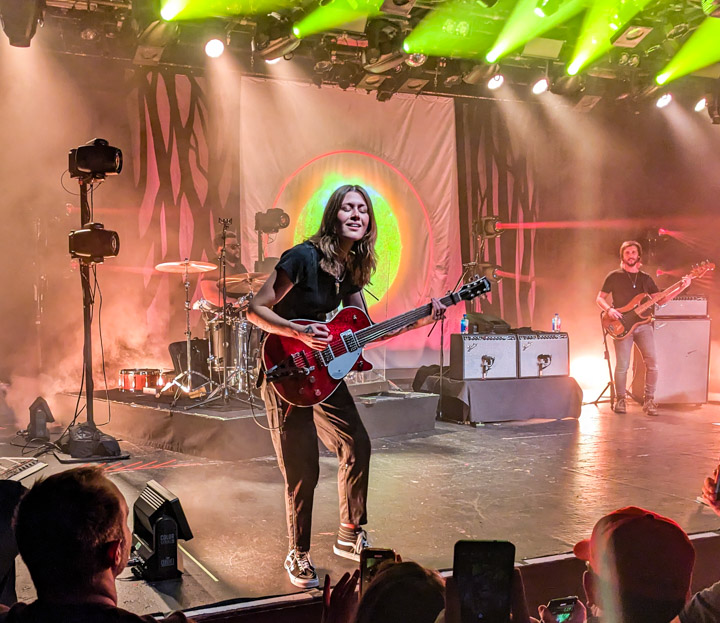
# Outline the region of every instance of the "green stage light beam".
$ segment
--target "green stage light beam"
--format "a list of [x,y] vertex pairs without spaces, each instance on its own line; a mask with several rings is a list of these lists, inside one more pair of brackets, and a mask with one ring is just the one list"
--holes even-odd
[[294,2],[289,0],[169,0],[164,0],[161,9],[161,17],[166,21],[195,20],[214,17],[231,17],[241,15],[261,14],[294,6]]
[[707,17],[681,48],[656,77],[657,84],[664,85],[672,81],[720,61],[720,47],[718,43],[720,39],[720,19],[712,17]]
[[334,29],[345,25],[364,17],[371,17],[380,14],[380,9],[383,0],[332,0],[329,4],[319,6],[313,11],[301,20],[293,25],[293,34],[298,38],[302,38],[328,30]]
[[402,46],[406,53],[420,53],[431,56],[441,56],[457,58],[480,59],[493,42],[497,31],[495,10],[478,6],[473,13],[469,11],[467,2],[460,0],[450,0],[440,4],[436,10],[429,13],[422,20],[407,36]]
[[648,4],[650,0],[596,0],[589,9],[585,17],[575,49],[574,55],[567,67],[567,74],[576,75],[593,62],[608,52],[612,47],[611,38],[632,20],[634,16]]
[[563,2],[556,12],[543,18],[534,12],[537,5],[537,0],[519,0],[515,6],[512,13],[505,24],[497,39],[485,58],[486,62],[493,63],[533,39],[545,33],[578,14],[585,8],[585,0],[567,0]]

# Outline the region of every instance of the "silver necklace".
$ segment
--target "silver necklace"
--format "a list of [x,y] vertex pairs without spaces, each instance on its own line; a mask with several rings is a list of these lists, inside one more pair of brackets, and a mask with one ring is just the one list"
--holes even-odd
[[635,273],[635,279],[633,280],[628,271],[625,271],[628,276],[628,277],[631,282],[634,289],[636,289],[637,282],[639,274],[639,272],[637,273]]

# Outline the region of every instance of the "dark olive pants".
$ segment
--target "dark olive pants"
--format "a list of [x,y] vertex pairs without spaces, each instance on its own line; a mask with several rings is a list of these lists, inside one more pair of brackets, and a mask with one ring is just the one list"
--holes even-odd
[[366,505],[371,444],[352,397],[343,381],[326,401],[312,407],[291,407],[279,397],[269,384],[263,383],[261,392],[266,406],[269,425],[273,428],[271,435],[280,468],[286,483],[286,505],[289,545],[304,551],[310,550],[313,497],[319,477],[319,440],[338,457],[338,483],[340,522],[361,525],[367,522]]

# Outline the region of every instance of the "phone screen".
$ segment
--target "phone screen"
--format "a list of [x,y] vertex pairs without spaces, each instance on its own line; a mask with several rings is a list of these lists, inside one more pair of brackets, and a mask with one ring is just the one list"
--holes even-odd
[[360,594],[363,594],[374,577],[377,571],[377,567],[386,560],[395,560],[395,553],[393,549],[370,548],[365,548],[361,553],[360,572],[361,570],[360,585]]
[[548,606],[550,612],[555,618],[558,623],[564,623],[568,621],[572,615],[575,605],[578,600],[577,597],[568,597],[551,600]]
[[460,541],[455,545],[454,574],[459,593],[462,623],[508,623],[510,615],[510,602],[515,550],[513,543],[499,541]]

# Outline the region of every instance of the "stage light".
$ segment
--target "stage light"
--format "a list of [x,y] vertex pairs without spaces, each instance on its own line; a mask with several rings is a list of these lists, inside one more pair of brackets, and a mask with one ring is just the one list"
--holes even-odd
[[302,43],[292,32],[292,26],[289,20],[277,13],[273,12],[266,16],[258,18],[254,35],[252,41],[252,51],[258,53],[265,61],[279,59],[291,53]]
[[495,90],[499,88],[504,83],[504,78],[502,74],[497,74],[489,79],[487,85],[490,90]]
[[556,13],[561,4],[561,0],[538,0],[535,8],[534,12],[538,17],[543,18],[550,16]]
[[497,283],[502,280],[502,276],[497,273],[501,268],[499,265],[486,263],[481,263],[477,265],[478,269],[479,275],[486,278],[492,282]]
[[545,92],[549,89],[549,81],[547,77],[543,77],[537,81],[533,84],[532,89],[533,94],[537,95],[541,94]]
[[42,19],[44,4],[44,0],[0,0],[0,20],[3,30],[7,36],[12,47],[29,47],[32,39],[36,32],[38,23]]
[[277,233],[281,229],[287,228],[290,223],[290,219],[289,215],[279,208],[272,208],[264,212],[257,212],[255,215],[255,231],[263,233]]
[[56,421],[55,420],[45,399],[41,397],[37,397],[33,402],[29,408],[29,425],[27,431],[27,435],[28,441],[35,440],[40,440],[49,441],[49,436],[47,428],[47,423]]
[[475,221],[473,225],[474,235],[483,238],[495,238],[502,234],[500,219],[498,217],[490,216],[481,217],[479,221]]
[[671,93],[665,93],[659,97],[656,101],[656,106],[659,108],[665,108],[671,103],[673,98]]
[[474,85],[486,80],[487,80],[500,73],[500,66],[497,64],[488,65],[483,63],[473,65],[469,71],[464,71],[462,75],[462,81],[467,84]]
[[423,65],[427,60],[427,55],[418,53],[414,53],[404,60],[406,64],[411,67],[419,67]]
[[720,19],[709,18],[704,20],[685,42],[681,48],[672,57],[656,78],[658,84],[666,84],[683,76],[690,74],[720,61],[720,46],[716,45],[720,38]]
[[148,482],[133,506],[133,549],[141,562],[139,567],[133,567],[133,573],[140,578],[151,581],[179,578],[182,573],[179,567],[178,539],[189,541],[193,536],[178,497],[152,479]]
[[373,73],[383,73],[393,69],[407,60],[404,43],[401,44],[402,30],[397,24],[385,19],[377,19],[368,23],[366,31],[368,45],[363,52],[363,70]]
[[218,58],[223,54],[225,50],[225,46],[224,42],[217,38],[213,38],[208,41],[205,46],[205,52],[208,57],[213,58]]
[[103,263],[105,257],[114,257],[118,255],[119,251],[119,237],[116,231],[105,230],[103,223],[88,223],[85,228],[78,230],[71,231],[69,235],[69,250],[71,257],[83,260],[87,263]]
[[706,109],[707,105],[707,99],[703,96],[696,104],[694,108],[695,112],[700,112]]
[[94,179],[104,179],[106,175],[118,175],[122,170],[123,161],[121,149],[110,146],[107,140],[98,138],[90,141],[83,146],[70,150],[68,167],[71,177],[76,178],[90,177]]

